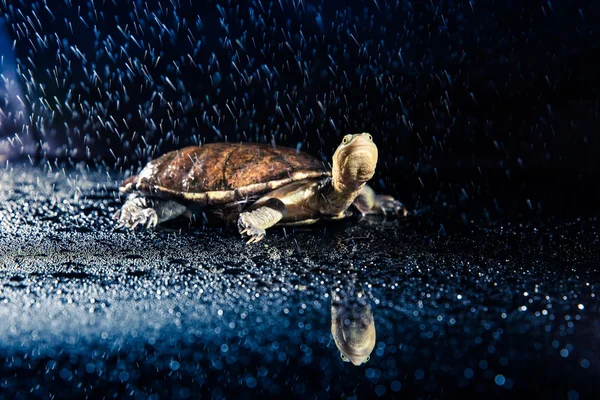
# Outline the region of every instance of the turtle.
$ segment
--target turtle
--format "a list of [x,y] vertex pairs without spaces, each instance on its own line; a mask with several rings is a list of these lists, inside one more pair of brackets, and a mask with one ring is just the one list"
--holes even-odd
[[336,347],[340,353],[341,359],[345,362],[350,362],[356,366],[358,366],[369,361],[371,353],[375,346],[376,340],[376,332],[373,312],[371,306],[366,302],[363,291],[359,290],[356,294],[350,292],[351,296],[344,298],[336,291],[332,291],[331,298],[331,331]]
[[391,196],[378,194],[366,184],[374,175],[378,157],[378,150],[370,133],[346,134],[333,155],[332,168],[328,168],[323,162],[308,154],[295,149],[267,144],[220,142],[187,147],[167,153],[149,162],[139,173],[124,180],[118,190],[128,197],[122,207],[112,216],[119,222],[118,227],[134,228],[141,226],[151,229],[164,222],[182,216],[193,218],[204,213],[232,223],[236,223],[240,233],[248,238],[247,244],[264,239],[267,229],[277,224],[284,225],[310,224],[320,220],[337,220],[353,214],[351,208],[362,214],[406,215],[407,211],[403,204]]

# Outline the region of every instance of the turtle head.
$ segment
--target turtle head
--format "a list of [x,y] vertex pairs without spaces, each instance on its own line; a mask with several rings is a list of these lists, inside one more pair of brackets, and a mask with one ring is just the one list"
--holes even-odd
[[348,187],[358,187],[373,177],[378,159],[378,150],[372,139],[371,135],[367,133],[349,134],[345,136],[333,156],[333,169],[332,174],[335,181],[339,182]]

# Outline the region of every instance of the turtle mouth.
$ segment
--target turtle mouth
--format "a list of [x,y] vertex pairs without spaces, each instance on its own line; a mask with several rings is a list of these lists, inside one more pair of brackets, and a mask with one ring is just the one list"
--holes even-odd
[[370,357],[370,353],[368,354],[362,354],[358,355],[356,354],[352,355],[346,354],[346,355],[351,363],[356,366],[359,366],[368,361]]
[[360,152],[377,153],[377,148],[374,143],[365,140],[361,138],[356,138],[351,144],[347,145],[345,153],[349,155],[356,152]]

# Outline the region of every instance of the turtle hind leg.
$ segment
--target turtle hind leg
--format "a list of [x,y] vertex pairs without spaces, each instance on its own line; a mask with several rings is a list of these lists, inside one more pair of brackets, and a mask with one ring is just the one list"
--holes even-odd
[[284,216],[286,212],[285,204],[280,199],[272,198],[268,200],[260,207],[255,210],[241,213],[238,219],[238,229],[240,234],[249,236],[250,238],[247,242],[248,244],[257,242],[263,239],[266,234],[266,230],[280,221]]
[[366,184],[359,195],[358,195],[353,204],[363,215],[371,214],[372,215],[386,215],[405,216],[409,213],[401,201],[395,199],[391,196],[378,194]]
[[129,197],[121,209],[114,214],[113,218],[119,221],[118,227],[124,226],[133,230],[139,226],[143,226],[149,229],[156,227],[160,223],[170,220],[189,212],[186,207],[174,201],[155,198],[149,198],[135,195]]

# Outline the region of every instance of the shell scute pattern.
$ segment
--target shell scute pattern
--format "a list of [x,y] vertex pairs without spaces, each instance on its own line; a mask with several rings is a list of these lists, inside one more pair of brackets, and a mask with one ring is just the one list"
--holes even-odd
[[138,191],[166,197],[178,198],[205,204],[221,204],[236,200],[277,188],[296,180],[329,176],[329,172],[319,160],[305,153],[298,152],[293,149],[262,144],[249,144],[216,143],[202,146],[192,146],[168,153],[150,162],[138,175],[126,179],[121,186],[121,192]]

